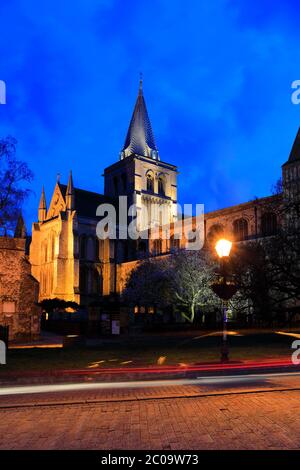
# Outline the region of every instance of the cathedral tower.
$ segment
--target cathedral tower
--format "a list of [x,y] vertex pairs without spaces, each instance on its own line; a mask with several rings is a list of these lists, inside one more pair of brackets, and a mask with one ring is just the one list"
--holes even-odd
[[151,227],[173,222],[177,220],[177,169],[174,165],[161,161],[156,144],[143,93],[143,84],[141,78],[137,98],[123,148],[120,153],[120,161],[106,168],[104,173],[105,181],[105,195],[115,197],[125,194],[128,198],[128,206],[135,203],[137,212],[137,230],[145,230]]

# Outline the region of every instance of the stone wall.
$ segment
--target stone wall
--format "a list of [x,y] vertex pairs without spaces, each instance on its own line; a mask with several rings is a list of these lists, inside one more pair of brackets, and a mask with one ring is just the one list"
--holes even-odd
[[9,326],[9,338],[15,340],[26,338],[34,338],[38,336],[40,332],[40,309],[36,304],[38,297],[39,284],[31,274],[31,266],[25,254],[25,239],[18,238],[0,237],[0,324]]

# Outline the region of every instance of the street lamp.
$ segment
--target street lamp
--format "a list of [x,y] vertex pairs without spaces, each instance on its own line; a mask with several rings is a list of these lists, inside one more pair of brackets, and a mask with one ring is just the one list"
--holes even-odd
[[223,331],[221,353],[221,361],[226,363],[229,359],[227,339],[227,303],[230,298],[236,293],[237,288],[232,282],[230,283],[227,282],[227,266],[226,264],[229,258],[232,246],[232,242],[226,239],[219,239],[215,246],[216,251],[219,257],[221,262],[220,271],[221,278],[218,282],[213,284],[212,287],[213,290],[222,300]]
[[215,248],[219,257],[222,258],[224,258],[229,257],[231,250],[232,246],[232,242],[226,239],[220,239],[216,244]]

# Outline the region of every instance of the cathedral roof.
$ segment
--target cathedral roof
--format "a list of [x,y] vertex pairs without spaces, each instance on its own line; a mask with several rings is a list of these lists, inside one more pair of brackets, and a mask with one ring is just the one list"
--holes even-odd
[[299,127],[297,134],[292,148],[290,154],[288,161],[285,164],[285,165],[296,162],[296,161],[300,161],[300,129]]
[[139,91],[125,141],[121,154],[121,159],[129,156],[133,154],[149,157],[154,159],[158,159],[158,153],[146,105],[143,93],[142,84],[142,80],[140,80],[140,84]]
[[[97,207],[101,204],[109,202],[112,203],[112,200],[106,196],[93,192],[87,191],[82,189],[74,188],[75,194],[75,209],[78,215],[83,217],[87,217],[96,218],[96,213]],[[59,184],[59,186],[64,199],[66,199],[67,191],[67,185]]]

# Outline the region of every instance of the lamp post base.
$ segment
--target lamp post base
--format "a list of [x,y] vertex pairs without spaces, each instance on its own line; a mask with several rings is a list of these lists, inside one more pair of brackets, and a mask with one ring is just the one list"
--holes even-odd
[[229,362],[229,358],[227,354],[222,354],[221,359],[221,363],[225,363]]
[[224,345],[224,343],[221,349],[221,362],[228,362],[229,360],[229,354],[227,345]]

